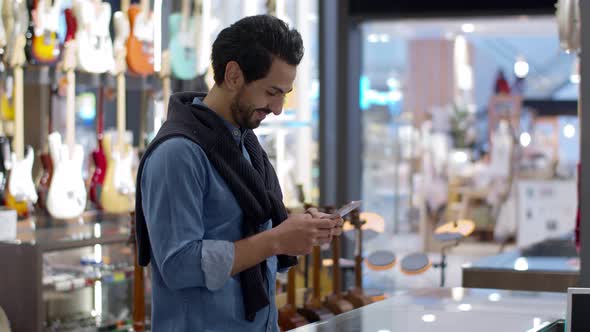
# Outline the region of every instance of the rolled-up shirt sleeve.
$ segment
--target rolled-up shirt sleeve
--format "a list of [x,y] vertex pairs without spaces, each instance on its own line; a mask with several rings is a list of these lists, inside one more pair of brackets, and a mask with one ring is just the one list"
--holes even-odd
[[203,204],[207,186],[207,161],[205,153],[199,146],[184,138],[173,138],[164,142],[153,151],[146,161],[141,176],[142,204],[147,225],[152,251],[152,256],[168,288],[179,289],[194,287],[205,287],[212,291],[222,288],[229,279],[234,259],[234,243],[229,241],[204,239]]

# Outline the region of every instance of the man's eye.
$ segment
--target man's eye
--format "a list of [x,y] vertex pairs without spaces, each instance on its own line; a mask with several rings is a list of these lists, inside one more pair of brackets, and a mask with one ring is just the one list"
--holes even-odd
[[277,95],[276,93],[271,92],[268,91],[266,92],[267,94],[268,95],[273,97]]

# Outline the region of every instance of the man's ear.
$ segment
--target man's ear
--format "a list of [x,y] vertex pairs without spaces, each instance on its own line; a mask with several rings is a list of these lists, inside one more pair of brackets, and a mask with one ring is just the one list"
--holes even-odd
[[243,73],[239,65],[236,61],[229,61],[226,65],[225,75],[224,82],[228,89],[235,91],[241,89],[245,81]]

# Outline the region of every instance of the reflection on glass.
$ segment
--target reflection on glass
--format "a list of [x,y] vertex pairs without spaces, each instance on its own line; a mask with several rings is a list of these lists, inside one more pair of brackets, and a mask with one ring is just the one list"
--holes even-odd
[[423,321],[428,323],[435,322],[436,320],[436,316],[432,314],[425,314],[427,315],[423,315],[422,318]]
[[452,296],[453,300],[457,301],[461,301],[463,298],[465,294],[465,292],[464,288],[458,287],[454,287],[456,288],[452,288]]
[[471,311],[472,309],[472,305],[470,304],[463,303],[458,306],[458,309],[461,311]]
[[499,302],[501,299],[501,295],[498,293],[494,293],[490,294],[488,298],[490,300],[488,301],[495,302]]

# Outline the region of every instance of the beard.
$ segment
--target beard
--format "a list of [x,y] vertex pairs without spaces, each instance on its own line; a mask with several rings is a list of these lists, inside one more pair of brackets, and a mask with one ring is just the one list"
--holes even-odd
[[254,129],[260,126],[266,115],[270,114],[272,112],[267,108],[258,108],[243,101],[242,100],[242,91],[235,96],[235,97],[230,106],[230,109],[235,122],[243,129]]

